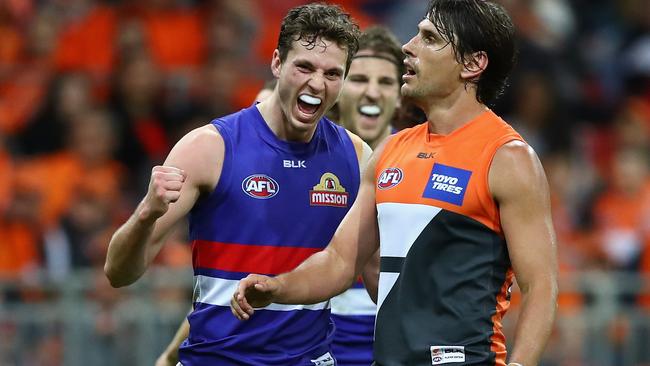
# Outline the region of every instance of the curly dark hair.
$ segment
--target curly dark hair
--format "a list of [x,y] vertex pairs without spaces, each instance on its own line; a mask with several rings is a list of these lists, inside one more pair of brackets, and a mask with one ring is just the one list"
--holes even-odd
[[291,9],[282,21],[277,47],[281,60],[285,61],[294,41],[303,40],[309,49],[315,47],[320,39],[326,39],[337,43],[339,47],[345,48],[347,52],[346,69],[345,73],[347,74],[353,55],[357,52],[360,33],[358,25],[354,22],[348,13],[344,13],[338,5],[328,5],[321,3],[315,3],[296,7]]
[[469,81],[477,86],[477,101],[486,104],[494,102],[503,92],[507,84],[508,77],[516,61],[517,49],[515,39],[515,29],[510,17],[502,6],[488,1],[480,0],[430,0],[427,12],[427,17],[434,25],[444,40],[450,44],[459,63],[466,63],[473,53],[482,51],[486,53],[489,61],[487,66],[478,79]]

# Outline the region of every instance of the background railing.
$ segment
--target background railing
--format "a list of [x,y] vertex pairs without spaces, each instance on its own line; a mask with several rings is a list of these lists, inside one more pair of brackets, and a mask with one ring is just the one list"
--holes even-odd
[[[0,289],[3,299],[0,305],[0,365],[85,365],[151,365],[170,340],[190,306],[192,273],[188,270],[153,269],[134,285],[123,289],[111,289],[101,272],[93,271],[74,272],[63,282],[1,283]],[[627,273],[594,272],[569,273],[561,278],[561,299],[554,333],[547,347],[542,365],[581,366],[631,366],[650,365],[650,310],[638,304],[642,295],[649,295],[644,285],[650,283],[650,279]],[[513,294],[513,304],[504,321],[504,326],[508,339],[512,342],[518,311],[519,296],[516,288]]]

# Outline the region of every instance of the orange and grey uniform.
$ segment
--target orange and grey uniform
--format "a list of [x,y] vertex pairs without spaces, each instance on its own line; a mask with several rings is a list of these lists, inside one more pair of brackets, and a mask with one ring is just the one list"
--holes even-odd
[[400,132],[388,142],[376,166],[376,198],[380,236],[381,265],[378,306],[375,335],[375,359],[378,366],[428,365],[505,365],[506,349],[501,320],[509,305],[509,290],[514,278],[497,206],[489,190],[488,173],[493,158],[498,148],[510,141],[523,139],[511,127],[491,111],[487,111],[448,135],[429,134],[427,123]]

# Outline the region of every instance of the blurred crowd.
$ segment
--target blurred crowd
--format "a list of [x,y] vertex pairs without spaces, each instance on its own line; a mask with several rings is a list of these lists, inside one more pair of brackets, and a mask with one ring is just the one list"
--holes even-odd
[[[288,9],[307,0],[0,0],[0,282],[34,283],[42,280],[60,282],[77,269],[102,267],[110,234],[123,222],[145,192],[151,168],[162,161],[175,142],[188,130],[249,105],[270,74],[269,61],[276,44],[280,21]],[[522,134],[540,155],[548,176],[562,273],[569,274],[579,271],[618,271],[650,275],[650,179],[648,174],[650,139],[650,0],[502,0],[516,22],[520,44],[519,61],[506,93],[493,108]],[[404,43],[413,34],[426,6],[426,0],[338,0],[363,27],[377,23],[388,25]],[[191,267],[191,253],[181,226],[156,261],[162,266]],[[579,310],[590,298],[563,286],[560,302],[561,312]],[[639,295],[621,299],[621,304],[650,308],[650,281],[644,281]],[[0,294],[0,301],[27,301],[19,295]]]

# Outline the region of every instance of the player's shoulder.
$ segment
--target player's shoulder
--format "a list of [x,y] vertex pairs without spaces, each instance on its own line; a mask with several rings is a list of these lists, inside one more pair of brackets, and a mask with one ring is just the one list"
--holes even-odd
[[207,124],[191,131],[184,135],[173,148],[166,160],[165,164],[178,167],[188,172],[188,175],[192,175],[192,180],[197,186],[204,187],[213,187],[218,179],[221,169],[225,150],[224,141],[217,129],[211,124]]
[[182,137],[174,147],[170,153],[171,157],[182,155],[193,157],[188,163],[192,165],[200,165],[214,163],[215,160],[223,159],[224,141],[221,135],[215,126],[210,123],[192,130]]
[[180,141],[190,145],[199,149],[203,148],[207,148],[214,147],[214,143],[215,144],[223,145],[223,139],[220,133],[216,127],[212,124],[206,124],[206,125],[196,128],[187,133]]
[[508,142],[499,147],[496,152],[491,163],[489,172],[490,188],[493,194],[497,197],[507,196],[531,189],[535,190],[545,186],[546,182],[545,174],[539,158],[532,147],[523,141],[515,139]]

